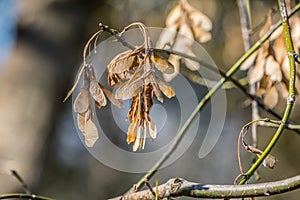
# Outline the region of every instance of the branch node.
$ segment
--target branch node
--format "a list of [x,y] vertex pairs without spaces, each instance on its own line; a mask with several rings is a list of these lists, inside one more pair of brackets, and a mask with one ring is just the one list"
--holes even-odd
[[295,94],[291,93],[287,99],[287,104],[294,104],[295,102]]

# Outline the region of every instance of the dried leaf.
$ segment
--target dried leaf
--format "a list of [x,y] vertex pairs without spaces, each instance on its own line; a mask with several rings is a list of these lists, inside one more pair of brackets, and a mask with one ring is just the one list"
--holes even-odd
[[94,79],[93,78],[90,82],[90,85],[89,90],[92,95],[94,99],[99,105],[103,107],[104,106],[106,106],[107,102],[106,98],[98,82]]
[[280,69],[280,66],[278,62],[273,59],[275,58],[271,55],[267,57],[265,65],[265,74],[270,76],[270,80],[272,81],[276,81],[280,82],[282,79],[282,73]]
[[174,71],[174,66],[164,58],[156,54],[155,53],[153,57],[153,61],[154,63],[156,68],[162,72],[167,74],[171,74],[174,73],[175,69]]
[[251,56],[249,56],[247,60],[244,61],[240,67],[241,70],[248,70],[254,63],[258,53],[258,51],[254,52]]
[[81,113],[83,113],[87,111],[90,104],[90,100],[89,91],[87,89],[83,88],[82,88],[76,98],[74,102],[73,107],[74,112]]
[[172,86],[166,82],[160,79],[161,78],[156,78],[159,88],[163,93],[166,97],[171,98],[174,96],[175,96],[175,92]]
[[277,105],[278,101],[278,92],[275,86],[272,86],[268,91],[267,89],[264,99],[264,104],[271,109],[275,107]]
[[170,12],[167,17],[166,20],[166,26],[169,27],[175,24],[177,24],[182,16],[182,9],[180,5],[178,3]]
[[189,14],[189,17],[194,25],[200,27],[204,30],[206,31],[210,31],[212,28],[212,23],[210,19],[205,15],[201,12],[197,10],[195,10]]

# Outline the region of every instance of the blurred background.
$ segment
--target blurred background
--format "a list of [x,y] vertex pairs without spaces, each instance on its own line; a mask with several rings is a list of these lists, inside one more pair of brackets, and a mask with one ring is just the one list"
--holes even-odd
[[[73,81],[82,60],[82,50],[89,37],[97,30],[99,21],[118,30],[132,22],[140,21],[151,27],[163,27],[166,15],[177,1],[171,0],[130,0],[126,1],[120,0],[29,0],[25,1],[11,0],[0,0],[0,7],[0,194],[23,191],[16,179],[11,175],[10,170],[14,169],[24,178],[33,193],[51,197],[57,199],[105,199],[122,194],[141,178],[144,174],[134,174],[117,171],[102,164],[90,155],[79,138],[73,121],[71,101],[62,102]],[[219,184],[232,184],[234,179],[239,173],[237,158],[237,138],[242,126],[250,120],[250,108],[242,107],[246,98],[243,93],[237,89],[229,89],[227,93],[227,118],[222,134],[215,148],[203,159],[198,159],[198,152],[204,136],[199,132],[191,147],[173,164],[159,171],[150,182],[153,186],[156,177],[162,183],[173,177],[181,177],[195,182]],[[230,0],[222,1],[190,0],[193,5],[210,17],[213,22],[212,40],[203,45],[220,69],[226,70],[245,52],[241,35],[239,14],[236,1]],[[299,174],[299,135],[286,129],[272,153],[279,161],[273,170],[259,167],[260,178],[259,182],[277,180]],[[278,2],[274,0],[264,1],[252,0],[251,5],[254,27],[262,22],[268,10]],[[258,145],[262,150],[270,139],[275,129],[259,128]],[[299,199],[300,190],[275,196],[270,199]],[[243,164],[247,169],[251,161],[252,155],[243,152]],[[200,97],[206,92],[205,88],[193,85]],[[299,116],[295,110],[292,117],[294,121],[300,123]],[[284,102],[275,109],[280,113],[284,107]],[[238,72],[237,77],[244,77],[247,72]],[[202,119],[200,126],[205,129],[206,122]],[[261,111],[261,116],[269,116],[266,112]]]

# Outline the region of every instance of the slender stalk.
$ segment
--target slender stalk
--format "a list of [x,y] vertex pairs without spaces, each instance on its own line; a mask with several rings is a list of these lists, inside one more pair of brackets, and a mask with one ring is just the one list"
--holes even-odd
[[[250,3],[249,0],[237,0],[240,16],[242,35],[244,43],[245,51],[249,50],[251,46],[251,31],[252,27],[251,20]],[[260,118],[259,116],[258,107],[257,101],[253,100],[251,102],[251,112],[252,120],[256,120]],[[252,146],[256,148],[257,146],[257,123],[254,123],[251,128],[252,138]],[[257,83],[251,83],[253,84],[249,84],[249,92],[252,96],[256,94],[257,87]],[[253,155],[252,159],[252,163],[254,163],[256,159],[256,155]],[[253,65],[252,65],[249,70],[253,69]],[[255,176],[259,178],[258,174]]]
[[14,193],[12,194],[6,194],[0,195],[0,199],[17,199],[15,198],[22,199],[27,199],[42,200],[55,200],[53,199],[48,197],[40,196],[32,194],[15,193]]
[[289,89],[289,96],[287,100],[287,103],[285,111],[281,121],[281,123],[274,135],[272,139],[262,154],[252,166],[246,173],[246,176],[238,183],[240,184],[244,184],[253,174],[270,152],[275,145],[282,133],[285,127],[291,113],[293,105],[295,101],[295,80],[296,76],[295,65],[295,61],[292,55],[295,53],[292,41],[289,24],[285,1],[283,0],[278,0],[278,4],[280,8],[281,17],[284,34],[285,41],[288,54],[290,68]]

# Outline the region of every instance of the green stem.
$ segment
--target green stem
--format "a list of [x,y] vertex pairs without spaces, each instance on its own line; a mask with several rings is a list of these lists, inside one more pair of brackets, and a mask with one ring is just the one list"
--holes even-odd
[[289,90],[289,96],[287,100],[287,103],[285,111],[281,121],[281,123],[274,135],[272,139],[262,154],[252,166],[246,173],[246,175],[239,183],[239,184],[243,184],[250,178],[270,152],[275,145],[282,133],[285,127],[291,113],[292,109],[295,99],[295,74],[296,76],[295,67],[295,63],[294,59],[292,55],[295,53],[292,41],[288,19],[288,18],[285,1],[283,0],[278,0],[279,8],[280,6],[282,24],[283,28],[285,41],[288,54],[290,69]]

